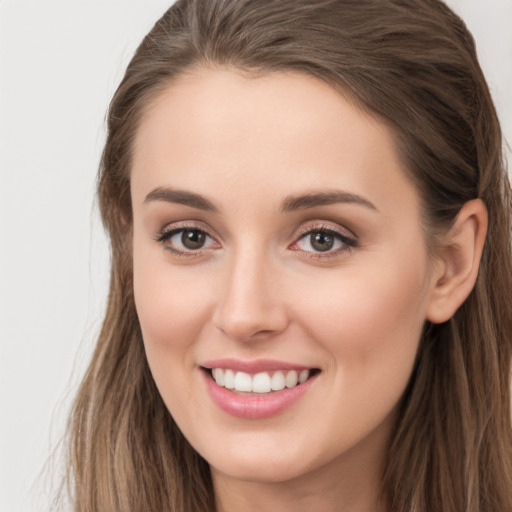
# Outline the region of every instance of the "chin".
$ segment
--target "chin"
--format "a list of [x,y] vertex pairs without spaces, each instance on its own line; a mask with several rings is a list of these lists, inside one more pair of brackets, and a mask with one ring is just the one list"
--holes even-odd
[[234,479],[257,483],[281,483],[295,479],[308,472],[307,466],[301,466],[294,462],[283,460],[273,460],[269,458],[255,460],[239,458],[233,460],[223,460],[217,465],[211,464],[212,473],[218,472]]
[[[304,443],[296,440],[287,444],[279,436],[271,440],[260,434],[255,434],[253,439],[242,442],[233,442],[228,446],[219,443],[219,450],[207,450],[202,455],[207,461],[212,469],[212,473],[218,472],[231,478],[252,482],[267,483],[280,483],[292,480],[316,470],[326,462],[321,456],[321,451],[305,450]],[[291,434],[288,439],[294,439]]]

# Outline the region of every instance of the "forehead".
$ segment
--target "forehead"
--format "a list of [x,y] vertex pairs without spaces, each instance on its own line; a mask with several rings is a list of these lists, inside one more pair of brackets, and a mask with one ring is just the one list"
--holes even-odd
[[374,204],[383,204],[390,201],[390,193],[397,197],[402,193],[402,204],[408,199],[415,208],[417,199],[415,191],[402,169],[391,133],[384,123],[365,113],[328,84],[312,77],[295,73],[278,73],[255,77],[226,69],[209,69],[183,75],[152,101],[143,115],[135,141],[132,174],[132,192],[135,198],[157,186],[187,187],[208,196],[219,181],[238,187],[240,191],[261,189],[269,200],[275,190],[276,196],[298,193],[307,188],[341,187],[357,194],[369,196]]

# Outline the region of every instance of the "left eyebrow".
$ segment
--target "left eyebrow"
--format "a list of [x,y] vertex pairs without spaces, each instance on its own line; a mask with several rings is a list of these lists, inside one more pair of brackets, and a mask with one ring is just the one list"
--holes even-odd
[[281,209],[282,212],[289,212],[297,210],[306,209],[339,203],[349,203],[363,206],[375,211],[378,211],[374,204],[367,199],[357,194],[339,190],[332,191],[324,191],[313,193],[309,193],[297,196],[290,196],[285,199],[282,204]]

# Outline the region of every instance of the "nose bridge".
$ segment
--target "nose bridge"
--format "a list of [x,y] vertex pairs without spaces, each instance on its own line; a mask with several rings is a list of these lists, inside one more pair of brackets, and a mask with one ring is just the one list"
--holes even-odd
[[278,270],[265,249],[261,248],[254,250],[254,245],[252,250],[247,246],[234,251],[227,262],[223,281],[214,318],[215,325],[231,338],[241,341],[248,341],[256,335],[269,335],[282,331],[287,326],[286,310],[282,298],[278,292],[276,284]]

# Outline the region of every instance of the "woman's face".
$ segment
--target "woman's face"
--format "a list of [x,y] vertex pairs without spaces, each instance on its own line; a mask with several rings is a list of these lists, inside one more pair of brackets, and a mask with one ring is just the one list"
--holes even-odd
[[206,70],[181,77],[153,102],[143,117],[135,142],[131,184],[134,219],[133,243],[135,299],[149,364],[160,393],[174,419],[195,449],[210,463],[214,476],[264,482],[279,482],[328,470],[369,473],[379,465],[397,405],[410,377],[433,286],[421,222],[418,193],[403,172],[386,125],[363,113],[322,81],[297,74],[275,74],[254,78],[229,70]]

